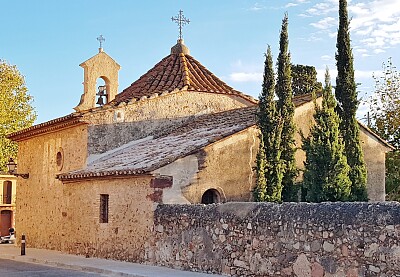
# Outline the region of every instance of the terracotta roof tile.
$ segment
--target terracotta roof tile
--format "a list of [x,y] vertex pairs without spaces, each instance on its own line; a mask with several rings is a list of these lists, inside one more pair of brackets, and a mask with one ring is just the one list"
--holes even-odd
[[195,91],[237,95],[250,100],[250,97],[243,94],[233,89],[214,75],[190,55],[182,53],[172,53],[163,59],[151,69],[128,87],[118,94],[112,102],[117,105],[122,102],[128,102],[133,98],[139,99],[144,96],[147,97],[154,94],[160,94],[166,91],[170,92],[176,90],[181,90],[185,88],[189,91]]

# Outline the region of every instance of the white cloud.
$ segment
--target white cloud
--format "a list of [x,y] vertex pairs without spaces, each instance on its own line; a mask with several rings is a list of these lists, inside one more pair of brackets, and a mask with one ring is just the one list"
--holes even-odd
[[265,9],[265,8],[266,7],[261,4],[257,2],[255,3],[254,4],[254,5],[247,10],[252,11],[257,11]]
[[297,3],[289,3],[285,5],[285,9],[286,8],[294,7],[300,5]]
[[336,25],[336,19],[332,17],[326,17],[315,23],[311,23],[310,25],[316,28],[324,30],[329,29],[331,27]]
[[333,57],[329,55],[323,55],[322,57],[321,55],[321,60],[326,61],[333,61]]
[[[382,51],[383,49],[392,48],[400,44],[400,5],[398,0],[353,0],[349,2],[348,8],[350,21],[350,29],[354,46],[361,42],[360,45],[369,51],[362,54],[366,56],[374,53]],[[300,15],[303,17],[311,17],[316,18],[314,22],[310,23],[310,25],[320,30],[327,30],[324,34],[332,38],[336,36],[337,29],[338,7],[338,0],[323,0],[313,5]]]

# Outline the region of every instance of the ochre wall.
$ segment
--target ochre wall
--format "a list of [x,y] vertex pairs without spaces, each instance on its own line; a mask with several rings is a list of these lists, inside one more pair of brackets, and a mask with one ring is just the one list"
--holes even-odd
[[[204,192],[209,189],[217,189],[221,195],[221,201],[251,201],[251,191],[255,183],[255,175],[253,170],[258,149],[258,131],[254,126],[245,130],[211,144],[199,152],[180,159],[156,171],[161,174],[173,176],[173,187],[166,190],[163,199],[164,203],[176,204],[199,203]],[[360,136],[368,171],[367,188],[370,201],[385,201],[385,179],[385,153],[388,149],[372,135],[361,127]],[[307,136],[314,121],[313,117],[314,111],[314,103],[310,102],[296,108],[294,120],[296,127],[295,141],[298,148],[295,155],[297,168],[300,168],[298,181],[302,180],[302,169],[304,169],[305,152],[300,148],[302,144],[300,132]],[[320,98],[317,103],[320,103]]]
[[[18,172],[23,173],[29,173],[29,179],[25,179],[19,178],[18,183],[17,206],[16,229],[19,234],[25,234],[27,237],[27,247],[33,247],[55,249],[60,249],[65,232],[62,226],[62,213],[64,210],[64,204],[65,196],[63,192],[64,187],[61,182],[56,179],[56,174],[82,168],[85,166],[87,154],[87,129],[86,125],[80,125],[78,126],[38,136],[25,140],[19,142],[18,163]],[[61,148],[64,156],[62,170],[56,163],[56,159],[57,153]]]
[[[84,180],[77,182],[63,184],[66,204],[62,212],[62,220],[61,225],[64,231],[62,246],[63,251],[76,254],[129,261],[144,261],[144,245],[151,234],[153,220],[154,200],[157,200],[155,189],[151,187],[151,177],[127,178]],[[109,194],[109,223],[100,223],[99,219],[100,211],[100,194]]]
[[360,138],[364,154],[364,158],[367,168],[367,182],[368,198],[372,201],[385,201],[385,153],[390,149],[382,145],[382,144],[378,139],[369,133],[367,133],[364,128],[360,128]]
[[233,135],[213,143],[196,153],[178,160],[166,166],[155,171],[157,173],[173,176],[173,186],[164,190],[163,203],[201,203],[202,196],[207,189],[215,189],[220,193],[222,202],[231,201],[251,201],[251,192],[255,178],[253,169],[258,145],[258,131],[255,127],[251,127]]

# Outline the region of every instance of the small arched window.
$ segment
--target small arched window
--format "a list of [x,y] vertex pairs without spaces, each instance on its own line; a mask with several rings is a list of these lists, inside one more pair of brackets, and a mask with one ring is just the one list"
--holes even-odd
[[220,203],[221,201],[221,197],[219,192],[215,189],[210,189],[206,191],[205,191],[202,197],[202,199],[201,203],[203,204],[207,204]]

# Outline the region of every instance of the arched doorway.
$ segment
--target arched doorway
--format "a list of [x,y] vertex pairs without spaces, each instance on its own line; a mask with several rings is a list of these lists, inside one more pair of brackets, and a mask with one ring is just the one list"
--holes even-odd
[[0,223],[0,228],[1,236],[9,235],[9,228],[13,227],[12,226],[12,211],[8,210],[3,210],[2,212],[1,210]]
[[207,204],[220,203],[221,201],[221,197],[219,192],[215,189],[209,189],[203,193],[201,204]]

